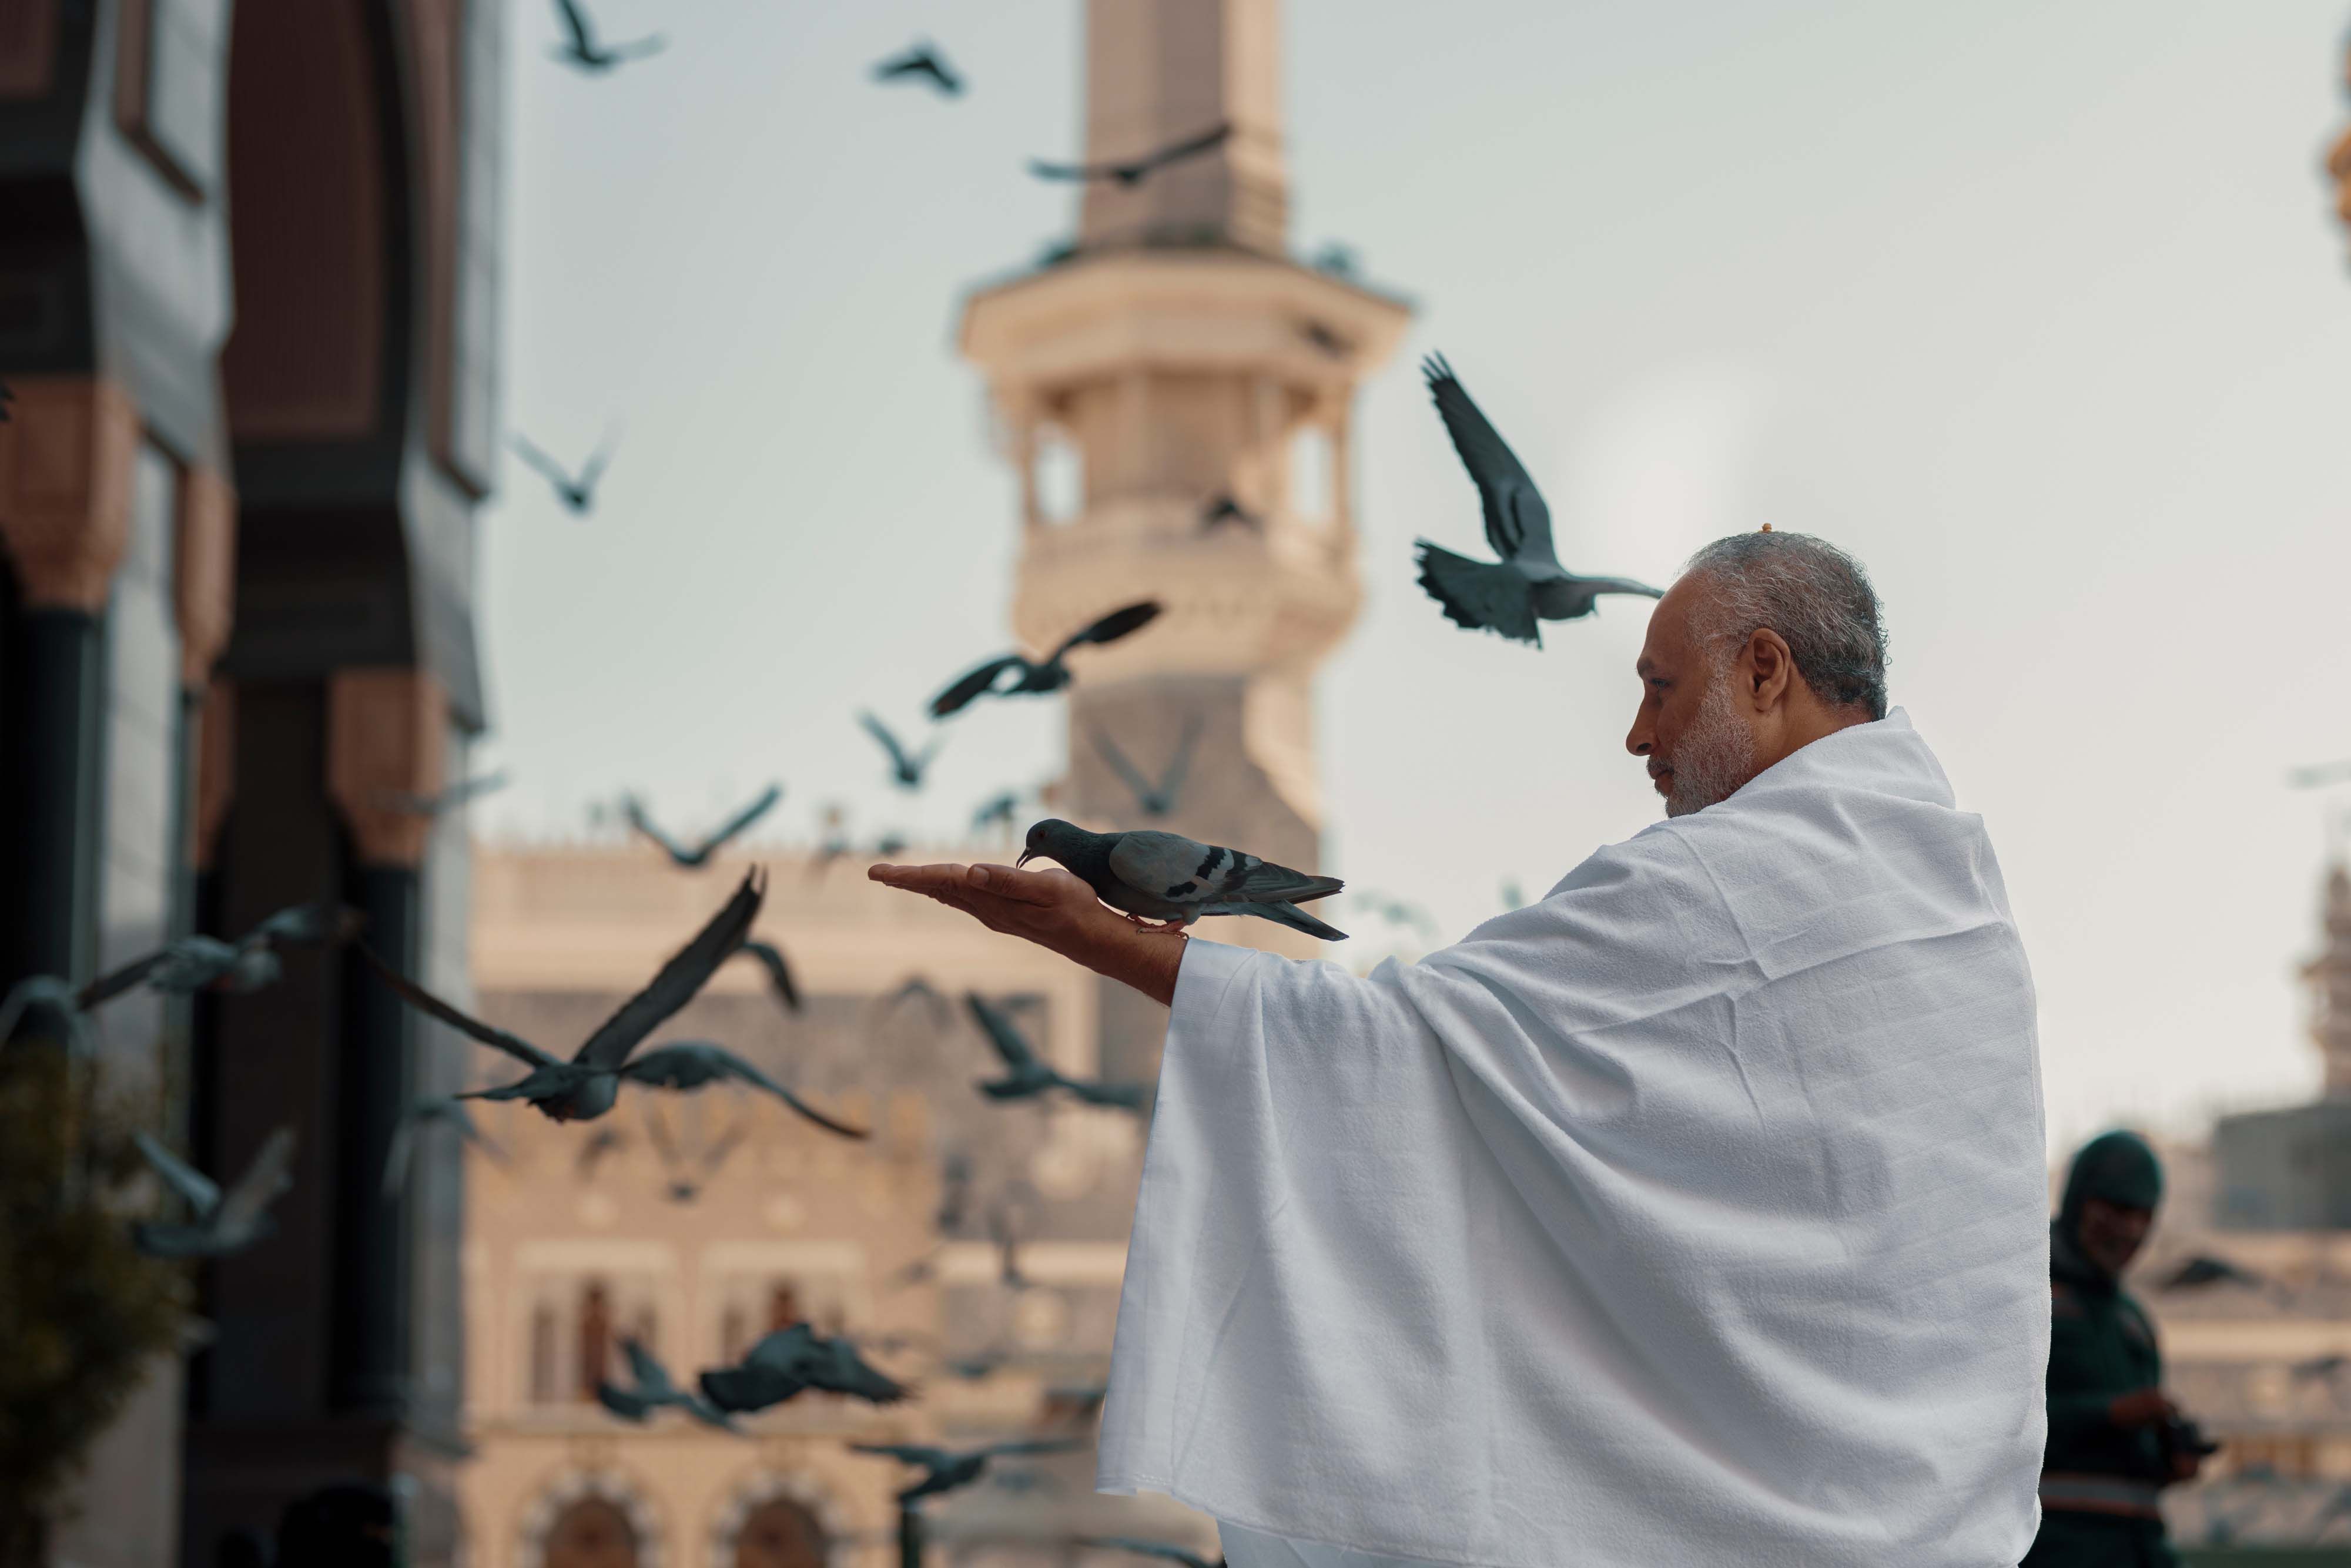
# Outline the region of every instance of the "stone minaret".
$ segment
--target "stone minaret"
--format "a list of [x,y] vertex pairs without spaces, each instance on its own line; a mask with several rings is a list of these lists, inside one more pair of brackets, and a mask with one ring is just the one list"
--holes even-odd
[[[1318,861],[1321,811],[1311,736],[1312,674],[1353,622],[1361,599],[1350,483],[1354,389],[1393,352],[1409,317],[1404,302],[1289,257],[1287,172],[1280,110],[1278,0],[1088,0],[1084,159],[1121,160],[1227,123],[1234,132],[1219,149],[1124,188],[1105,182],[1086,188],[1075,243],[1054,262],[967,300],[960,346],[987,376],[1003,450],[1020,474],[1022,540],[1012,619],[1021,642],[1040,651],[1109,609],[1150,597],[1166,607],[1159,621],[1119,645],[1078,654],[1061,813],[1099,827],[1163,826],[1309,869]],[[1165,1015],[1114,988],[1102,998],[1105,1071],[1148,1071]],[[1171,816],[1150,820],[1098,751],[1105,735],[1146,775],[1165,769],[1187,733],[1197,734],[1188,780]],[[1212,935],[1302,951],[1269,925],[1217,921]],[[1227,498],[1247,515],[1211,525],[1207,515]],[[1053,507],[1055,477],[1071,499]]]
[[2322,917],[2323,946],[2318,956],[2303,969],[2312,994],[2312,1037],[2322,1056],[2325,1072],[2323,1092],[2329,1099],[2351,1098],[2351,871],[2339,860],[2330,867],[2325,883]]

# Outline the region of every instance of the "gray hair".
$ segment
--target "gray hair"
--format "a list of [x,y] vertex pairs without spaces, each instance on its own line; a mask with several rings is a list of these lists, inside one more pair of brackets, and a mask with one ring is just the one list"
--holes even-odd
[[1694,632],[1709,649],[1742,643],[1766,626],[1786,641],[1798,674],[1816,696],[1832,706],[1863,706],[1874,721],[1886,715],[1886,643],[1879,601],[1861,563],[1824,540],[1800,533],[1754,532],[1723,538],[1699,549],[1684,567],[1684,576],[1704,573],[1714,590]]

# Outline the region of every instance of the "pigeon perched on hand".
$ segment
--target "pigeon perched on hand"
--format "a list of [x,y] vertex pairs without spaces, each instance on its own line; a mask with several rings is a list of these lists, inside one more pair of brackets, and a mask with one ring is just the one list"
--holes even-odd
[[1077,1544],[1093,1548],[1124,1552],[1164,1559],[1183,1564],[1185,1568],[1226,1568],[1225,1558],[1219,1557],[1214,1563],[1191,1550],[1175,1544],[1126,1537],[1086,1537],[1078,1539]]
[[[933,699],[929,711],[934,718],[943,718],[958,711],[982,695],[1004,695],[1054,693],[1070,685],[1072,676],[1065,659],[1077,647],[1113,643],[1143,628],[1160,613],[1162,607],[1156,601],[1144,601],[1113,611],[1071,634],[1040,664],[1017,653],[990,660],[957,679]],[[1017,676],[1008,685],[998,684],[1008,673]]]
[[79,1008],[89,1010],[141,985],[166,994],[188,994],[209,988],[235,994],[247,993],[276,982],[283,974],[277,949],[287,945],[341,944],[355,936],[363,923],[358,912],[328,901],[283,909],[233,942],[197,934],[174,939],[160,949],[91,981],[78,996]]
[[875,80],[885,83],[915,79],[927,80],[941,96],[951,98],[961,96],[965,84],[935,45],[923,39],[901,53],[875,64],[872,74]]
[[747,830],[776,805],[784,793],[780,785],[772,785],[716,830],[694,844],[685,846],[669,836],[649,819],[641,802],[633,796],[624,797],[622,804],[626,820],[636,831],[653,841],[678,868],[695,870],[705,865],[716,852]]
[[1661,598],[1662,591],[1628,579],[1581,577],[1567,571],[1558,561],[1547,505],[1522,465],[1473,402],[1441,357],[1432,356],[1423,363],[1424,375],[1456,450],[1480,493],[1487,538],[1499,562],[1474,561],[1423,539],[1416,541],[1421,585],[1456,623],[1541,646],[1539,620],[1573,620],[1591,613],[1600,594],[1614,593]]
[[[596,40],[590,21],[577,0],[555,0],[559,14],[569,37],[564,45],[549,52],[555,58],[588,75],[605,74],[626,61],[657,53],[665,42],[660,34],[622,45],[602,46]],[[585,506],[574,509],[585,511]]]
[[1030,172],[1040,179],[1088,183],[1107,181],[1130,188],[1158,170],[1212,151],[1231,138],[1233,127],[1226,122],[1208,131],[1161,147],[1134,159],[1088,164],[1063,164],[1031,159]]
[[268,1207],[290,1187],[295,1136],[292,1127],[280,1126],[269,1134],[243,1175],[226,1191],[181,1159],[143,1131],[133,1134],[137,1148],[160,1178],[186,1200],[193,1212],[188,1223],[140,1222],[134,1228],[134,1244],[141,1252],[162,1259],[219,1258],[238,1253],[275,1231]]
[[480,1147],[496,1164],[506,1165],[510,1162],[503,1148],[482,1133],[461,1099],[435,1098],[416,1103],[408,1108],[398,1122],[387,1155],[381,1189],[386,1200],[393,1199],[404,1186],[413,1162],[415,1142],[424,1129],[437,1124],[454,1127],[463,1141]]
[[852,1396],[878,1405],[896,1403],[909,1396],[912,1390],[870,1366],[848,1339],[822,1337],[806,1322],[766,1334],[750,1348],[738,1366],[708,1370],[700,1375],[699,1386],[715,1407],[730,1414],[762,1410],[810,1389]]
[[412,815],[437,817],[505,787],[508,780],[503,770],[456,783],[431,795],[422,795],[407,791],[386,789],[377,793],[376,800],[382,808]]
[[1196,716],[1187,724],[1164,776],[1155,782],[1144,776],[1105,733],[1096,729],[1091,732],[1098,753],[1134,795],[1139,810],[1147,817],[1165,817],[1175,810],[1202,726]]
[[739,1431],[726,1412],[718,1409],[698,1392],[679,1388],[661,1364],[634,1336],[622,1339],[621,1347],[632,1371],[632,1385],[624,1386],[607,1380],[600,1381],[596,1392],[597,1400],[607,1411],[625,1420],[642,1425],[658,1409],[669,1406],[684,1410],[704,1424],[739,1435]]
[[1086,883],[1104,903],[1129,915],[1183,927],[1203,915],[1256,915],[1326,940],[1344,940],[1347,936],[1295,906],[1343,890],[1342,879],[1306,874],[1231,849],[1206,845],[1175,833],[1145,830],[1098,834],[1057,818],[1032,825],[1016,867],[1038,857],[1050,858]]
[[968,1010],[1003,1061],[1008,1072],[1001,1079],[981,1082],[977,1085],[985,1095],[999,1101],[1036,1098],[1056,1089],[1064,1089],[1088,1103],[1129,1110],[1139,1110],[1148,1092],[1144,1086],[1068,1079],[1044,1061],[1008,1017],[972,991],[964,998]]
[[924,1498],[952,1491],[978,1479],[995,1458],[1074,1451],[1080,1446],[1074,1438],[1015,1440],[960,1450],[910,1444],[851,1444],[852,1451],[892,1458],[926,1472],[922,1479],[896,1494],[902,1509]]
[[892,780],[902,789],[913,790],[921,789],[926,770],[944,740],[936,737],[918,753],[909,752],[891,729],[869,711],[859,715],[861,724],[889,755]]

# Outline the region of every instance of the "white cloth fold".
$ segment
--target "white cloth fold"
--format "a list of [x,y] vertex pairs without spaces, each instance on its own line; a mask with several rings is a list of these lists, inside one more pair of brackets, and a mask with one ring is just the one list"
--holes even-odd
[[1990,1568],[2016,1563],[2035,1532],[2048,1322],[2043,1139],[2031,978],[1981,821],[1960,811],[1934,758],[1900,713],[1807,746],[1722,803],[1597,852],[1538,904],[1487,923],[1453,948],[1371,975],[1193,940],[1179,977],[1121,1302],[1098,1480],[1106,1491],[1159,1490],[1253,1531],[1381,1556],[1495,1568],[1726,1563],[1814,1568]]

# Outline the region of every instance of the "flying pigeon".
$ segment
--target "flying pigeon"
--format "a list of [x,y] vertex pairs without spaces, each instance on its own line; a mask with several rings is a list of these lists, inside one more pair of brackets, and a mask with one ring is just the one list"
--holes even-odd
[[560,505],[576,516],[587,516],[593,508],[597,486],[611,456],[609,444],[599,446],[576,476],[548,454],[519,434],[510,436],[510,445],[519,458],[549,483]]
[[1157,818],[1168,815],[1175,810],[1202,726],[1196,716],[1187,725],[1163,777],[1155,783],[1142,774],[1107,735],[1096,729],[1091,733],[1097,751],[1134,796],[1139,809],[1146,817]]
[[80,992],[68,982],[55,976],[34,975],[16,982],[0,1000],[0,1047],[14,1038],[21,1019],[36,1009],[63,1019],[67,1033],[65,1042],[70,1054],[86,1056],[95,1048],[80,1002]]
[[920,789],[925,772],[944,740],[935,739],[918,754],[910,754],[888,727],[869,711],[860,714],[860,723],[887,752],[890,759],[893,779],[900,788],[910,790]]
[[2164,1291],[2197,1288],[2224,1282],[2258,1289],[2267,1283],[2262,1277],[2225,1260],[2199,1254],[2188,1259],[2157,1286]]
[[888,1457],[925,1470],[924,1479],[896,1494],[902,1508],[925,1498],[954,1490],[978,1479],[995,1458],[1072,1451],[1080,1446],[1074,1439],[1023,1439],[962,1450],[906,1444],[851,1444],[852,1451]]
[[1023,797],[1022,791],[1004,791],[987,800],[976,811],[972,821],[973,831],[977,832],[991,827],[1009,828]]
[[1341,277],[1353,277],[1359,270],[1358,258],[1353,247],[1338,241],[1330,241],[1318,250],[1311,263],[1315,269]]
[[628,822],[635,831],[653,841],[677,867],[695,870],[706,864],[716,851],[740,834],[775,806],[783,794],[781,786],[773,784],[715,831],[693,845],[682,845],[654,824],[646,814],[641,801],[633,796],[623,797],[622,808]]
[[422,795],[406,791],[388,789],[377,792],[376,800],[382,808],[408,814],[436,817],[504,787],[509,781],[502,770],[454,784],[434,794]]
[[1200,533],[1208,533],[1226,524],[1236,524],[1254,531],[1263,531],[1264,518],[1244,507],[1230,493],[1221,493],[1204,503],[1200,517]]
[[920,78],[927,80],[941,96],[951,98],[961,96],[965,87],[962,79],[934,44],[923,39],[900,54],[877,63],[872,71],[875,80],[885,83]]
[[1660,598],[1663,591],[1629,579],[1578,577],[1558,563],[1548,507],[1524,467],[1467,393],[1441,356],[1424,361],[1423,374],[1458,453],[1480,493],[1486,533],[1500,561],[1482,562],[1460,556],[1424,539],[1416,541],[1420,584],[1457,624],[1541,646],[1538,620],[1573,620],[1591,613],[1600,594],[1615,593]]
[[635,1423],[644,1423],[656,1409],[668,1406],[682,1409],[704,1424],[731,1432],[740,1432],[727,1415],[697,1392],[679,1388],[661,1364],[634,1336],[622,1339],[622,1348],[632,1373],[632,1385],[622,1386],[608,1380],[600,1382],[596,1393],[597,1401],[612,1415]]
[[166,994],[188,994],[209,988],[242,995],[275,982],[283,973],[277,949],[286,945],[346,942],[357,934],[363,921],[357,912],[333,903],[320,902],[280,910],[233,942],[199,935],[178,937],[154,952],[90,981],[78,995],[78,1005],[87,1011],[143,985]]
[[[592,25],[577,0],[555,0],[559,15],[569,37],[563,46],[550,51],[553,57],[588,75],[604,74],[629,60],[654,54],[664,47],[664,39],[658,34],[623,45],[601,46],[595,40]],[[574,507],[575,511],[586,511],[585,505]]]
[[1228,122],[1207,131],[1162,147],[1134,159],[1092,164],[1063,164],[1031,159],[1029,171],[1040,179],[1081,182],[1111,181],[1129,189],[1157,170],[1214,150],[1231,137],[1234,128]]
[[1071,1080],[1047,1065],[1008,1016],[974,992],[965,994],[968,1010],[1008,1070],[1005,1078],[980,1082],[977,1086],[990,1098],[1001,1101],[1039,1097],[1057,1088],[1066,1090],[1089,1103],[1130,1110],[1139,1110],[1148,1092],[1143,1085]]
[[1172,927],[1186,925],[1202,915],[1258,915],[1326,940],[1344,940],[1347,936],[1295,906],[1343,890],[1343,880],[1302,873],[1230,849],[1205,845],[1178,834],[1146,830],[1099,834],[1056,818],[1031,826],[1017,866],[1040,856],[1052,859],[1088,883],[1104,902],[1132,916],[1157,919]]
[[908,1001],[921,1001],[935,1030],[944,1030],[951,1019],[950,1005],[946,998],[921,975],[911,977],[891,992],[878,999],[878,1009],[883,1019]]
[[895,1403],[907,1397],[913,1390],[871,1367],[848,1339],[823,1337],[804,1322],[764,1335],[735,1367],[711,1369],[701,1374],[698,1385],[717,1409],[730,1413],[758,1411],[791,1398],[808,1389],[850,1395],[877,1405]]
[[1212,1563],[1209,1560],[1186,1548],[1169,1543],[1126,1537],[1089,1537],[1078,1539],[1078,1544],[1099,1549],[1124,1552],[1164,1559],[1183,1564],[1185,1568],[1225,1568],[1225,1559],[1220,1557]]
[[413,1103],[402,1114],[395,1127],[387,1155],[382,1181],[382,1194],[387,1201],[395,1197],[405,1186],[413,1157],[415,1141],[424,1129],[436,1124],[455,1127],[462,1140],[478,1146],[498,1165],[510,1163],[503,1148],[481,1132],[464,1102],[455,1098],[432,1098]]
[[[990,660],[960,677],[933,699],[929,711],[934,718],[942,718],[958,711],[983,694],[999,695],[1052,693],[1069,686],[1072,676],[1064,660],[1077,646],[1109,644],[1145,626],[1161,612],[1161,605],[1156,601],[1144,601],[1121,608],[1101,618],[1070,636],[1042,663],[1034,663],[1017,653]],[[1003,674],[1017,672],[1017,678],[1008,685],[998,685]]]
[[134,1243],[141,1253],[163,1259],[219,1258],[238,1253],[273,1232],[275,1225],[266,1209],[291,1186],[290,1168],[295,1146],[294,1129],[283,1125],[269,1134],[242,1176],[226,1191],[179,1158],[142,1130],[133,1135],[138,1150],[162,1180],[187,1201],[193,1212],[190,1222],[172,1224],[145,1221],[134,1227]]
[[780,950],[771,943],[758,939],[747,939],[737,949],[737,955],[749,955],[766,969],[772,988],[786,1009],[794,1012],[801,1011],[802,1001],[789,968]]
[[575,1157],[575,1172],[582,1179],[591,1178],[603,1159],[625,1147],[628,1141],[626,1134],[611,1126],[600,1127],[583,1143]]
[[868,1134],[820,1113],[748,1062],[710,1041],[684,1041],[631,1055],[643,1040],[690,1000],[741,944],[765,894],[760,872],[755,867],[726,905],[653,979],[591,1034],[569,1061],[556,1057],[519,1037],[478,1020],[401,976],[362,946],[360,951],[382,979],[406,1001],[435,1019],[526,1063],[532,1070],[515,1083],[465,1092],[459,1099],[524,1100],[555,1121],[592,1120],[611,1110],[622,1078],[644,1086],[685,1091],[722,1080],[740,1081],[778,1096],[804,1117],[845,1136],[862,1138]]
[[654,1108],[647,1117],[647,1127],[657,1154],[670,1175],[664,1195],[676,1203],[693,1203],[746,1135],[746,1125],[738,1121],[701,1151],[684,1175],[680,1170],[690,1163],[683,1158],[672,1138],[666,1119]]

